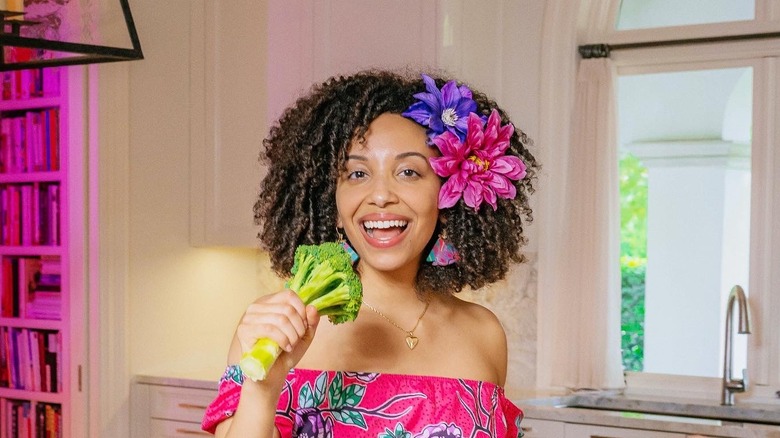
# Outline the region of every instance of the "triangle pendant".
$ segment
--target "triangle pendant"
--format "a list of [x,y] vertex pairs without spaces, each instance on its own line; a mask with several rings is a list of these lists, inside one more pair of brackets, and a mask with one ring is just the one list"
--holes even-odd
[[415,335],[409,334],[405,339],[408,346],[410,350],[415,348],[418,343],[418,339]]

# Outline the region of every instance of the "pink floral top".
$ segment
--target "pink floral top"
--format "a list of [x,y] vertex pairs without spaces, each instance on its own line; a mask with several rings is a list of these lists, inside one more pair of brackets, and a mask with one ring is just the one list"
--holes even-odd
[[[294,369],[289,372],[276,412],[276,426],[283,437],[359,437],[400,438],[521,437],[520,422],[523,417],[523,412],[505,397],[503,389],[495,384],[474,380],[408,375]],[[220,381],[218,395],[207,409],[202,424],[203,429],[212,433],[220,422],[233,415],[238,404],[243,376],[238,366],[229,366]]]

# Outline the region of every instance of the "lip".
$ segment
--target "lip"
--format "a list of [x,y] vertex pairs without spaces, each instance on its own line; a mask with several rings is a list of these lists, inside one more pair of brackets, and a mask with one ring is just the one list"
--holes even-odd
[[[359,225],[359,229],[365,241],[371,246],[384,249],[392,247],[404,240],[409,230],[409,225],[411,221],[408,217],[394,214],[384,213],[373,213],[361,217],[358,221]],[[398,220],[407,222],[407,226],[399,235],[387,240],[378,240],[368,235],[363,225],[367,221],[391,221],[394,220]]]

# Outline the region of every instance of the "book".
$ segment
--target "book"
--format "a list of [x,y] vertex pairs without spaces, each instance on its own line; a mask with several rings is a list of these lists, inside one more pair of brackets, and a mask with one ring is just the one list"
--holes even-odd
[[59,320],[61,317],[62,301],[61,292],[62,284],[60,260],[58,256],[42,256],[37,259],[38,264],[34,283],[30,291],[28,301],[26,307],[26,318],[38,319]]

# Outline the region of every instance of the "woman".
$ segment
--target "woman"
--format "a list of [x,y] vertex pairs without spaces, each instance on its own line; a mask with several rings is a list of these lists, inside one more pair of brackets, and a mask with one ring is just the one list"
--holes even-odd
[[[523,222],[532,220],[528,203],[536,161],[527,149],[526,135],[514,129],[501,109],[487,97],[453,81],[381,71],[369,71],[325,81],[288,108],[264,142],[267,173],[255,206],[255,218],[262,228],[260,237],[278,275],[289,275],[297,245],[339,241],[352,250],[363,288],[363,305],[355,322],[333,325],[288,290],[258,298],[244,313],[229,350],[227,371],[220,382],[220,394],[204,416],[203,427],[220,437],[325,436],[425,437],[440,436],[519,436],[520,410],[504,397],[507,361],[506,337],[499,321],[489,310],[454,296],[465,286],[475,289],[503,278],[511,263],[522,262]],[[284,350],[263,381],[245,379],[237,363],[259,338],[271,338]]]

